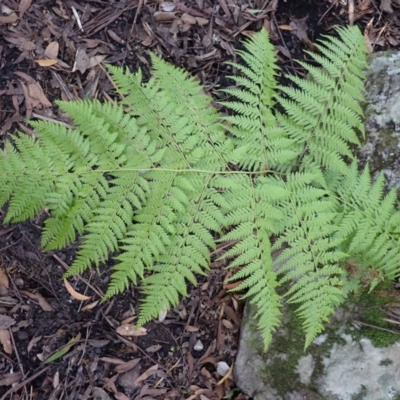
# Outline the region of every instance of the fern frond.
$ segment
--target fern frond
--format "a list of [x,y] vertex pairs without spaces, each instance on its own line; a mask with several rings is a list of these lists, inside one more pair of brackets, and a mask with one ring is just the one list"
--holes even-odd
[[381,272],[388,280],[400,276],[400,245],[398,236],[394,234],[398,229],[398,224],[400,220],[400,212],[395,208],[397,197],[396,191],[392,190],[384,197],[384,179],[382,173],[373,183],[367,168],[359,176],[355,162],[349,170],[349,174],[342,178],[341,184],[338,189],[338,193],[341,198],[341,204],[336,223],[339,228],[334,236],[342,241],[342,247],[350,256],[353,261],[366,269],[370,267]]
[[[60,249],[80,237],[77,255],[66,275],[70,276],[107,261],[111,252],[116,254],[116,262],[104,300],[141,281],[145,297],[140,306],[139,324],[144,324],[164,310],[175,306],[187,292],[186,283],[196,284],[196,275],[205,273],[210,263],[210,250],[215,250],[217,241],[229,246],[224,256],[233,272],[231,280],[239,280],[238,290],[254,305],[265,348],[269,346],[279,321],[282,300],[297,304],[308,346],[323,327],[330,315],[350,291],[365,283],[361,273],[373,270],[370,286],[382,278],[391,279],[400,275],[400,213],[396,208],[396,192],[385,194],[383,177],[373,181],[368,171],[358,173],[356,163],[348,168],[347,161],[354,158],[353,147],[359,144],[358,133],[363,134],[362,113],[364,53],[363,38],[356,28],[338,29],[339,38],[325,38],[319,45],[319,53],[310,55],[319,66],[300,63],[308,73],[308,79],[290,78],[295,87],[281,87],[277,96],[276,59],[265,29],[251,37],[239,53],[245,64],[231,64],[242,76],[233,76],[236,86],[223,90],[230,99],[221,103],[231,114],[223,118],[212,106],[212,100],[193,77],[152,55],[153,76],[143,83],[141,70],[134,74],[112,66],[108,68],[124,100],[102,104],[98,101],[60,102],[60,108],[72,117],[74,128],[43,122],[33,122],[38,138],[34,139],[21,134],[12,137],[0,154],[0,206],[9,203],[5,222],[17,221],[32,217],[45,206],[50,214],[43,229],[42,244],[46,249]],[[349,277],[348,264],[356,266],[357,274]],[[289,281],[291,285],[283,296],[279,294]],[[281,252],[274,262],[272,252]],[[276,111],[277,102],[285,114]]]
[[242,72],[243,76],[229,76],[243,88],[222,89],[222,91],[240,100],[241,101],[222,101],[222,105],[235,112],[235,115],[225,117],[226,121],[231,125],[228,129],[236,139],[235,145],[246,146],[247,152],[238,163],[242,168],[255,171],[268,168],[284,170],[287,164],[294,160],[297,154],[291,148],[292,142],[277,124],[272,110],[275,103],[275,95],[276,83],[274,78],[276,74],[276,58],[266,30],[264,29],[243,44],[246,50],[237,52],[242,58],[246,65],[232,63],[234,67]]
[[9,201],[8,211],[4,221],[6,223],[12,221],[21,221],[35,216],[39,211],[45,207],[48,193],[54,190],[53,166],[51,154],[49,154],[31,137],[22,135],[13,137],[13,144],[8,142],[0,162],[1,173],[0,206]]
[[241,268],[230,279],[243,281],[235,290],[249,289],[244,297],[248,297],[250,302],[256,306],[256,313],[259,318],[258,325],[262,335],[265,349],[269,346],[272,339],[272,334],[279,324],[280,308],[280,297],[276,292],[278,280],[273,268],[273,263],[271,253],[270,237],[274,229],[275,221],[285,217],[274,204],[285,198],[288,192],[276,187],[274,180],[262,177],[254,181],[245,175],[232,178],[231,190],[227,190],[224,194],[230,210],[226,217],[226,224],[237,226],[222,238],[223,241],[234,241],[238,242],[222,257],[227,259],[234,258],[229,264],[229,268]]
[[306,167],[311,163],[317,163],[323,170],[332,170],[342,174],[346,173],[345,157],[355,159],[348,145],[359,142],[354,132],[358,130],[363,134],[362,111],[358,103],[363,97],[363,78],[362,69],[366,67],[366,61],[362,35],[356,27],[345,29],[338,29],[339,38],[330,37],[318,43],[320,53],[309,53],[310,56],[322,66],[322,71],[306,63],[300,62],[308,73],[309,79],[301,80],[296,77],[289,77],[293,82],[299,86],[301,90],[294,89],[290,87],[279,87],[283,94],[279,99],[279,103],[285,108],[286,116],[278,113],[277,117],[282,127],[290,138],[293,138],[301,149],[298,162],[305,163]]

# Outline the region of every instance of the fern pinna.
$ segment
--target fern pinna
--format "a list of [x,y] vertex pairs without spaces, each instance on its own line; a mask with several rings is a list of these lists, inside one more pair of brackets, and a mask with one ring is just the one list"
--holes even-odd
[[[221,103],[230,113],[225,117],[218,113],[195,79],[152,55],[153,77],[144,84],[140,71],[134,74],[109,65],[110,71],[123,99],[119,102],[59,102],[60,108],[72,117],[74,128],[47,122],[32,122],[38,138],[17,134],[8,141],[0,157],[0,204],[9,203],[4,223],[26,220],[45,207],[51,212],[43,228],[42,245],[47,250],[61,249],[81,236],[82,240],[75,259],[65,276],[71,276],[108,260],[110,252],[119,252],[105,300],[140,280],[144,294],[138,325],[144,324],[162,311],[178,304],[180,296],[186,295],[186,280],[196,285],[196,274],[203,274],[210,266],[210,252],[223,242],[232,244],[223,256],[234,271],[231,279],[241,281],[236,290],[247,290],[245,297],[255,304],[266,349],[280,321],[280,307],[283,300],[297,304],[308,346],[323,328],[323,324],[348,293],[364,283],[362,273],[349,274],[347,264],[356,265],[358,271],[375,271],[371,284],[398,276],[400,271],[399,226],[400,214],[396,209],[396,193],[383,194],[384,184],[382,176],[373,182],[367,168],[359,174],[352,148],[359,143],[358,134],[363,134],[362,113],[359,103],[363,98],[363,70],[366,66],[363,38],[358,28],[338,29],[338,37],[327,37],[318,44],[319,54],[308,54],[317,64],[300,63],[308,73],[307,80],[292,76],[293,86],[277,86],[275,77],[278,72],[273,48],[265,30],[254,35],[239,52],[244,64],[232,64],[242,74],[232,77],[237,85],[224,90],[227,100]],[[277,291],[279,286],[287,287],[286,282],[292,282],[283,298]],[[272,259],[274,250],[280,250],[277,260]]]

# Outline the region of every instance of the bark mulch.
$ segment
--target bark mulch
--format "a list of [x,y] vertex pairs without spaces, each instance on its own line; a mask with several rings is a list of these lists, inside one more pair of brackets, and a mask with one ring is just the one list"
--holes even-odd
[[[35,219],[16,225],[0,225],[0,399],[119,399],[213,399],[249,399],[235,387],[232,369],[237,349],[243,303],[239,294],[229,292],[226,280],[229,274],[220,263],[214,261],[207,276],[199,278],[199,286],[190,288],[188,296],[171,312],[137,332],[132,330],[140,296],[136,286],[105,303],[100,302],[107,285],[111,267],[107,264],[98,271],[93,270],[66,282],[61,277],[74,257],[76,246],[55,252],[43,252],[40,246],[40,231],[45,216],[44,212]],[[227,62],[235,59],[234,49],[240,48],[240,41],[262,27],[267,28],[276,47],[283,78],[287,72],[301,74],[301,70],[293,60],[304,56],[303,49],[313,51],[315,41],[321,34],[332,33],[334,26],[350,23],[360,25],[371,51],[397,48],[400,37],[399,29],[400,5],[398,0],[327,1],[285,0],[132,0],[88,1],[58,0],[0,0],[0,144],[17,129],[29,135],[35,134],[26,122],[31,119],[60,120],[64,118],[54,103],[56,99],[71,100],[87,98],[109,99],[116,96],[102,62],[143,70],[149,76],[149,51],[153,52],[177,66],[187,69],[204,84],[206,92],[212,94],[229,84]],[[217,367],[223,361],[229,369],[225,377],[218,374]],[[0,222],[5,214],[0,209]]]

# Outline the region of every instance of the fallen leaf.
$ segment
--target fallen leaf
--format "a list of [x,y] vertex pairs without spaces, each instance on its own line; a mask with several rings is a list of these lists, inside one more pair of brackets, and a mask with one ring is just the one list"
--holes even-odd
[[142,374],[135,380],[134,384],[137,384],[142,381],[146,379],[150,376],[154,374],[158,369],[158,364],[155,364]]
[[393,9],[391,4],[391,0],[381,0],[380,7],[381,11],[382,11],[386,12],[390,14],[393,13]]
[[36,294],[23,290],[21,290],[20,293],[25,295],[33,299],[37,300],[39,304],[43,310],[48,312],[53,311],[53,308],[51,306],[44,298],[40,293],[34,293]]
[[197,327],[196,327],[188,325],[187,327],[186,325],[186,330],[189,332],[196,332],[200,329]]
[[99,303],[99,300],[97,300],[93,302],[88,304],[82,308],[82,311],[86,311],[91,310]]
[[4,269],[2,267],[0,270],[0,286],[1,286],[7,289],[9,288],[9,280],[7,275]]
[[230,321],[226,319],[222,319],[221,323],[222,321],[222,323],[227,329],[231,330],[235,327],[233,325]]
[[31,84],[35,84],[36,82],[32,77],[21,71],[15,71],[14,74],[19,76],[29,83]]
[[78,335],[70,340],[67,344],[44,360],[42,364],[46,364],[56,360],[60,358],[68,352],[72,346],[73,346],[79,341],[81,337],[81,333],[78,333]]
[[88,68],[92,68],[96,66],[102,62],[107,56],[108,55],[97,55],[93,57],[90,57],[88,65]]
[[20,0],[19,7],[18,5],[18,10],[20,14],[20,19],[26,11],[30,8],[32,1],[33,0]]
[[139,363],[141,359],[140,358],[136,358],[126,362],[125,362],[116,366],[114,369],[115,372],[119,373],[123,373],[128,371],[132,369]]
[[12,347],[10,335],[8,329],[0,329],[0,343],[2,344],[4,351],[8,354],[12,354],[13,349]]
[[52,105],[47,98],[44,93],[40,85],[36,82],[35,84],[28,83],[28,90],[29,96],[40,101],[41,104],[45,107],[51,107]]
[[153,17],[156,22],[165,22],[174,20],[175,14],[174,12],[168,12],[158,11],[153,14]]
[[65,278],[64,280],[64,284],[67,290],[70,294],[73,297],[78,300],[83,301],[88,300],[92,297],[84,295],[77,292]]
[[131,399],[124,394],[120,392],[119,392],[115,394],[114,395],[115,399],[118,400],[129,400]]
[[143,327],[138,328],[137,329],[135,325],[131,324],[124,324],[119,326],[116,330],[117,333],[123,336],[143,336],[147,334],[147,329]]
[[318,49],[316,45],[308,38],[307,29],[306,18],[302,18],[304,19],[292,19],[290,25],[293,28],[294,32],[300,41],[305,45],[306,45],[309,50],[314,52],[318,52]]
[[0,24],[10,24],[15,23],[18,19],[17,13],[13,12],[9,15],[5,16],[0,16]]
[[2,375],[2,379],[0,379],[0,386],[9,386],[21,380],[22,376],[22,373],[20,372],[16,372],[14,373],[10,373]]
[[82,74],[85,72],[89,65],[89,58],[86,53],[85,50],[81,49],[79,49],[76,54],[75,62],[73,70],[73,73],[77,68]]
[[56,371],[54,375],[52,384],[54,389],[55,389],[59,386],[60,380],[59,371]]
[[96,387],[94,388],[93,389],[93,396],[95,399],[102,400],[111,400],[111,399],[107,393],[103,389]]
[[154,345],[150,346],[145,349],[146,351],[146,352],[150,353],[154,353],[160,350],[162,346],[160,345]]
[[110,357],[101,357],[100,360],[101,360],[108,363],[113,364],[120,365],[125,363],[124,361],[116,358]]
[[158,321],[159,319],[159,322],[163,322],[165,320],[168,310],[166,307],[159,313]]
[[28,51],[31,51],[36,49],[36,44],[22,37],[20,38],[19,39],[20,45],[20,49]]
[[57,64],[58,60],[54,59],[43,59],[39,60],[35,60],[40,66],[45,67],[51,66]]
[[208,24],[209,22],[209,20],[201,17],[195,17],[196,20],[198,25],[203,26]]
[[53,41],[48,44],[44,52],[44,55],[49,58],[54,59],[56,59],[58,56],[59,48],[59,44],[57,41]]
[[193,25],[197,23],[196,18],[186,13],[183,13],[183,15],[181,17],[182,22],[185,24]]
[[15,320],[11,317],[6,315],[0,314],[0,328],[1,330],[5,330],[15,324]]
[[295,28],[289,25],[285,25],[286,24],[282,25],[279,25],[278,28],[282,30],[293,31]]
[[33,338],[32,338],[27,347],[28,353],[29,355],[29,353],[35,344],[39,342],[41,340],[42,336],[41,335]]

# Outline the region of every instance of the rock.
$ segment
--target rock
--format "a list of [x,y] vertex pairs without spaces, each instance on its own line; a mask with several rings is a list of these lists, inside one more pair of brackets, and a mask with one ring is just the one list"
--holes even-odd
[[383,171],[386,179],[388,188],[392,188],[400,184],[400,52],[384,52],[382,53],[376,53],[371,56],[370,68],[367,72],[365,117],[366,137],[359,154],[362,163],[369,162],[372,171],[376,173]]
[[225,362],[223,361],[219,361],[217,364],[217,372],[220,376],[224,377],[229,371],[230,369],[229,365]]
[[255,400],[387,400],[400,398],[400,340],[382,348],[378,348],[368,338],[362,337],[360,327],[350,322],[361,312],[352,305],[350,313],[347,308],[337,310],[323,335],[318,336],[305,352],[303,346],[304,341],[297,318],[291,309],[284,309],[282,326],[276,333],[267,354],[263,352],[261,336],[256,329],[256,321],[254,317],[254,307],[247,302],[245,309],[239,348],[234,370],[235,381],[239,388]]

